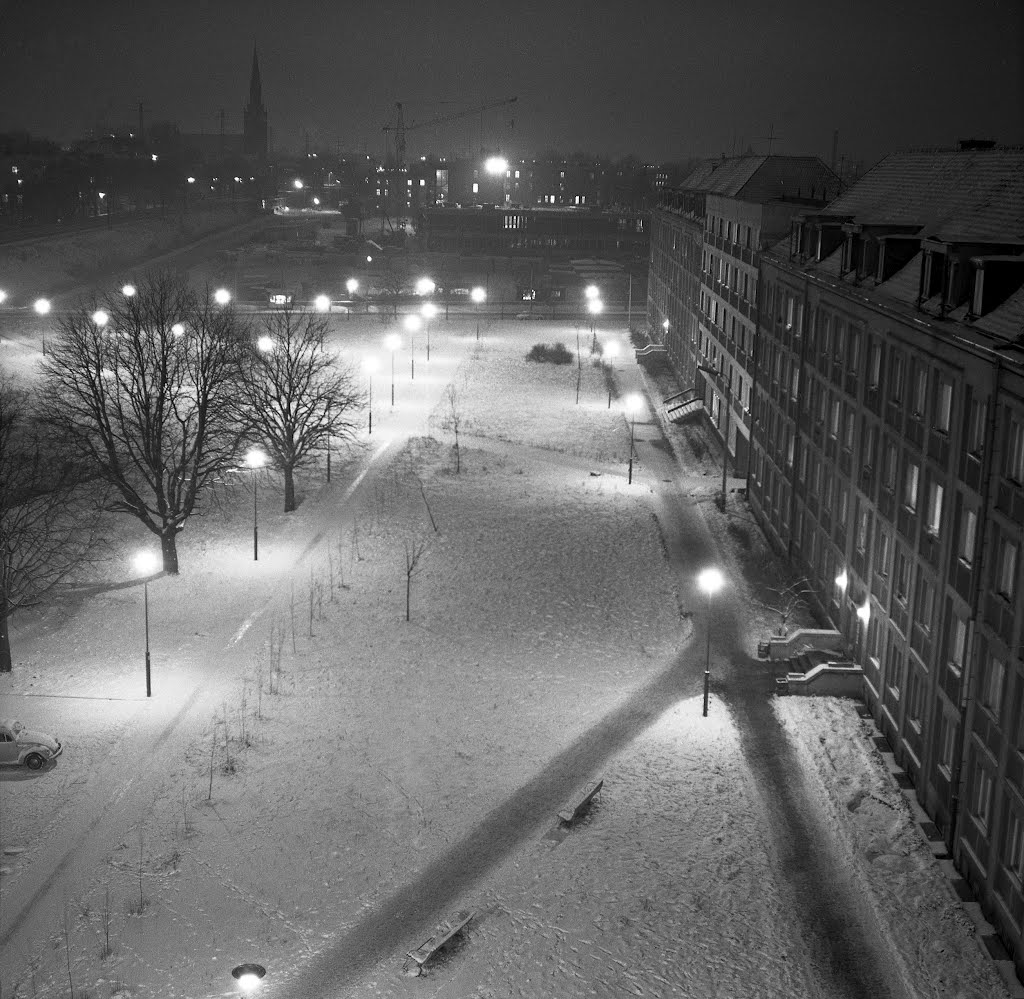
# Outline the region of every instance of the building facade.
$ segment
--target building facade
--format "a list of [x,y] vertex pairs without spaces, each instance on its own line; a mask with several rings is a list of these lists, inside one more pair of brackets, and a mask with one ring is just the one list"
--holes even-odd
[[1024,150],[966,150],[891,154],[822,211],[805,211],[793,220],[790,236],[761,255],[748,498],[767,535],[790,559],[864,668],[864,698],[926,809],[1014,959],[1024,969],[1024,301]]
[[652,218],[648,319],[652,331],[665,345],[683,384],[694,387],[704,401],[704,411],[732,458],[737,474],[745,474],[749,462],[750,414],[753,377],[753,347],[757,325],[757,285],[760,249],[788,231],[794,211],[812,205],[822,206],[838,193],[838,178],[816,157],[745,156],[706,161],[677,188],[665,192]]

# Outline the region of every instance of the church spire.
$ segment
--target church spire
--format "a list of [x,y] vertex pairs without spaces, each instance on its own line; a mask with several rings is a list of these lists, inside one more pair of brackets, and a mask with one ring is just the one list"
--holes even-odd
[[262,161],[266,161],[268,150],[268,115],[262,100],[262,91],[261,78],[256,48],[254,44],[249,96],[249,101],[244,111],[243,149],[245,153]]
[[252,108],[259,108],[262,104],[261,79],[256,48],[254,44],[249,96],[249,103]]

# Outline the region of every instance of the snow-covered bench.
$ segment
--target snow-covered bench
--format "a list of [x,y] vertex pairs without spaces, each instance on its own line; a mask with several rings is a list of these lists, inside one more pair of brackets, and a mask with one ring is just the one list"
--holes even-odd
[[457,913],[449,920],[442,923],[434,935],[414,950],[407,953],[407,957],[417,964],[417,974],[421,971],[422,967],[466,927],[476,914],[476,910],[464,910]]
[[595,796],[599,796],[603,785],[603,778],[589,784],[557,814],[559,819],[568,824],[573,822],[580,814],[588,809]]

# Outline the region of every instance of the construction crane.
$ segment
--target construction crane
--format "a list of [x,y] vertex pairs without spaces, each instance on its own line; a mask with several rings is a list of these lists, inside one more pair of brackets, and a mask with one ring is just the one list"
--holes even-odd
[[396,102],[396,111],[394,123],[383,126],[383,133],[394,132],[395,166],[400,170],[405,164],[405,153],[406,149],[405,136],[406,132],[427,126],[440,124],[476,114],[481,115],[481,146],[483,141],[483,115],[486,111],[513,104],[517,101],[517,97],[513,96],[426,120],[405,125],[403,115],[403,106],[401,102]]

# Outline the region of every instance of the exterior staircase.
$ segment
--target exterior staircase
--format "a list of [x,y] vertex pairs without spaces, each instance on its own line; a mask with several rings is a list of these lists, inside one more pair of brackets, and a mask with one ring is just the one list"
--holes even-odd
[[662,407],[666,421],[674,423],[680,423],[688,417],[704,408],[702,398],[697,394],[699,390],[691,388],[663,400]]

